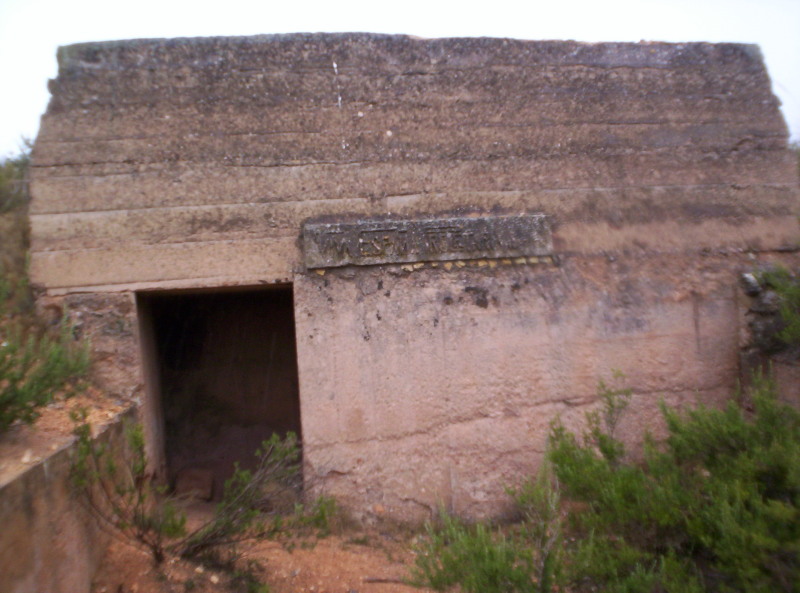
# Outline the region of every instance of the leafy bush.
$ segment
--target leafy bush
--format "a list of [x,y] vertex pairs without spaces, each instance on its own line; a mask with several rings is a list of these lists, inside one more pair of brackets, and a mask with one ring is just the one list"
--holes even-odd
[[296,436],[291,432],[283,439],[275,435],[263,443],[257,454],[258,464],[255,470],[242,470],[237,466],[232,477],[226,481],[223,496],[211,519],[191,532],[187,532],[185,514],[174,497],[169,496],[148,471],[142,430],[139,425],[128,426],[126,446],[122,451],[114,451],[107,445],[92,438],[91,428],[83,416],[76,416],[77,453],[72,466],[72,483],[86,495],[87,502],[100,521],[127,540],[145,546],[159,565],[169,555],[197,558],[225,550],[230,552],[235,544],[244,540],[272,534],[275,528],[264,523],[260,510],[277,483],[287,488],[297,488],[299,478],[299,449]]
[[413,581],[442,591],[459,585],[462,591],[600,591],[616,593],[800,592],[800,412],[778,402],[772,383],[757,377],[749,395],[732,399],[723,410],[700,406],[683,412],[661,405],[669,436],[661,443],[648,438],[637,463],[630,460],[622,443],[613,433],[630,400],[631,391],[600,385],[601,410],[588,415],[587,429],[579,436],[556,423],[551,427],[549,458],[538,478],[511,492],[521,512],[521,524],[500,529],[481,524],[468,526],[444,514],[441,527],[428,526],[413,570]]
[[80,388],[80,380],[89,369],[89,353],[85,344],[76,344],[73,338],[71,328],[67,320],[62,321],[58,334],[54,336],[37,328],[26,320],[16,315],[9,303],[13,294],[11,284],[4,278],[0,276],[0,432],[7,430],[12,423],[18,420],[30,424],[40,415],[40,408],[52,401],[57,392],[61,392],[68,396]]
[[527,480],[520,488],[507,490],[512,496],[521,514],[521,523],[519,531],[522,545],[530,548],[534,582],[538,584],[538,591],[549,592],[560,582],[563,558],[563,530],[561,512],[561,496],[559,483],[553,472],[552,465],[546,461],[542,466],[536,478]]
[[151,553],[156,563],[164,562],[171,540],[186,536],[186,518],[171,498],[159,496],[164,493],[153,484],[152,477],[148,472],[143,433],[140,425],[125,426],[126,446],[122,451],[114,451],[107,443],[93,439],[91,427],[86,420],[85,410],[73,415],[78,424],[74,431],[77,438],[76,453],[71,470],[71,479],[76,488],[86,493],[86,499],[95,516],[99,518],[103,526],[110,527],[127,539],[143,544]]
[[232,477],[225,482],[222,501],[217,505],[213,519],[189,535],[180,543],[179,552],[183,557],[196,557],[209,549],[228,545],[249,537],[265,535],[270,531],[260,520],[262,509],[267,498],[276,494],[276,488],[297,489],[300,485],[300,451],[296,435],[290,431],[284,439],[275,434],[265,441],[256,453],[258,460],[257,468],[253,471],[240,469],[237,465]]
[[[582,511],[571,514],[571,527],[578,543],[569,551],[569,583],[575,590],[634,591],[749,591],[796,591],[800,580],[800,412],[777,402],[772,384],[758,379],[751,395],[753,413],[732,401],[722,410],[698,407],[684,414],[661,406],[670,434],[664,443],[646,442],[642,464],[621,463],[622,443],[593,427],[581,438],[557,425],[552,429],[550,458],[565,496],[582,506]],[[610,394],[608,401],[618,401]]]

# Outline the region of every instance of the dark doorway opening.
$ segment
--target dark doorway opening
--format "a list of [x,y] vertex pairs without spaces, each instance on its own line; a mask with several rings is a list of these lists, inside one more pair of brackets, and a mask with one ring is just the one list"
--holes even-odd
[[220,498],[225,480],[233,474],[235,462],[244,468],[254,467],[255,453],[261,442],[276,432],[282,435],[292,430],[300,437],[300,410],[293,300],[291,285],[259,290],[187,293],[140,293],[138,305],[143,325],[143,346],[153,351],[144,353],[150,385],[147,390],[157,402],[151,416],[163,429],[154,431],[163,447],[167,476],[172,484],[188,475],[190,481],[200,480],[216,500]]

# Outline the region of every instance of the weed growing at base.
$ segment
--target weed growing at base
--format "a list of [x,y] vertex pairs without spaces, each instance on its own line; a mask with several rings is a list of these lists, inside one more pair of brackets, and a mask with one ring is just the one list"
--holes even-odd
[[505,593],[531,591],[532,553],[517,541],[505,536],[483,524],[468,525],[445,513],[441,513],[441,525],[427,525],[425,544],[418,552],[415,567],[412,573],[412,582],[419,586],[426,586],[442,591],[458,585],[467,593]]
[[258,461],[255,470],[246,470],[236,467],[233,476],[226,481],[222,498],[210,520],[190,533],[186,529],[186,517],[176,499],[155,483],[152,475],[148,473],[142,429],[138,424],[126,426],[126,442],[122,450],[114,450],[106,443],[93,438],[84,414],[76,416],[77,451],[72,468],[72,484],[84,494],[91,509],[100,522],[127,541],[143,545],[151,554],[156,564],[160,564],[170,555],[232,565],[236,556],[236,544],[248,539],[269,537],[277,534],[287,524],[278,517],[271,521],[259,509],[264,508],[266,500],[280,489],[298,490],[300,483],[300,451],[296,436],[290,432],[284,439],[275,434],[264,442],[256,454]]
[[558,425],[552,431],[550,456],[566,497],[584,504],[586,511],[571,516],[571,530],[578,538],[568,566],[574,586],[586,582],[607,591],[795,591],[800,581],[800,412],[778,402],[772,382],[757,377],[745,408],[742,397],[730,401],[723,410],[700,406],[683,413],[661,405],[669,433],[665,442],[646,441],[642,463],[619,463],[619,458],[599,450],[593,434],[581,440]]
[[[637,462],[630,462],[624,446],[613,434],[619,415],[624,412],[630,392],[600,387],[602,410],[588,417],[588,429],[579,436],[557,423],[551,428],[548,474],[512,493],[525,518],[520,525],[498,529],[481,524],[469,526],[445,515],[440,527],[431,527],[418,552],[413,580],[442,591],[458,584],[465,591],[599,591],[624,593],[797,592],[800,582],[800,412],[777,401],[774,385],[759,377],[748,395],[735,398],[722,410],[700,406],[683,412],[661,405],[669,436],[661,443],[648,438]],[[564,511],[560,501],[569,502],[570,512]]]
[[549,465],[545,464],[535,479],[528,480],[518,489],[509,489],[521,513],[522,521],[515,526],[494,527],[481,523],[469,525],[441,510],[438,523],[427,523],[425,536],[416,551],[416,558],[410,581],[417,586],[428,586],[440,592],[458,586],[466,593],[533,593],[550,591],[560,582],[562,545],[559,486]]

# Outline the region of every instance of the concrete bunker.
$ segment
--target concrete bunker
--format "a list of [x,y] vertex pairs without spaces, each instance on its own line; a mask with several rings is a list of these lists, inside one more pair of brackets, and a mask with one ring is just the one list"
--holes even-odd
[[149,398],[161,404],[154,409],[154,422],[163,427],[163,444],[167,478],[171,484],[183,481],[192,486],[204,476],[216,499],[221,496],[224,482],[233,472],[234,462],[247,469],[255,462],[254,453],[263,441],[275,433],[283,435],[290,431],[300,436],[301,429],[292,290],[291,285],[276,285],[266,288],[217,291],[141,292],[137,296],[142,332],[153,336],[149,343],[143,343],[142,358],[150,369]]
[[[777,262],[797,267],[800,202],[795,158],[758,47],[737,44],[599,43],[486,39],[427,39],[367,34],[301,35],[111,42],[61,48],[59,71],[32,155],[31,274],[42,306],[68,309],[93,341],[97,378],[110,396],[140,402],[149,448],[162,467],[175,424],[193,400],[180,394],[195,380],[221,398],[235,425],[240,403],[228,392],[230,369],[211,378],[212,362],[226,359],[218,344],[206,344],[213,327],[268,322],[253,311],[274,297],[288,306],[291,285],[300,409],[279,422],[281,429],[301,423],[305,484],[333,496],[357,515],[423,520],[441,505],[472,518],[503,512],[506,486],[536,470],[544,454],[549,423],[556,417],[576,428],[596,402],[597,382],[618,368],[634,395],[620,432],[633,441],[658,420],[658,403],[719,402],[729,395],[744,368],[740,357],[749,299],[738,284],[742,272]],[[238,355],[242,366],[267,367],[271,350],[264,343]],[[179,347],[169,332],[185,325],[198,334],[194,344]],[[257,382],[261,370],[249,370],[234,379]]]

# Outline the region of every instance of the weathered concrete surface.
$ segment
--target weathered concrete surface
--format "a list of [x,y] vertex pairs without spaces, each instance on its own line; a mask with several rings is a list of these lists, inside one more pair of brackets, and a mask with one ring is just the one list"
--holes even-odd
[[[116,333],[106,311],[135,328],[134,291],[258,286],[293,282],[304,456],[309,483],[328,490],[358,513],[422,519],[441,502],[471,517],[502,512],[504,486],[533,470],[543,454],[548,424],[558,416],[574,427],[594,404],[597,381],[619,368],[636,394],[622,432],[632,443],[658,424],[657,402],[717,401],[733,387],[740,371],[739,347],[746,336],[739,274],[764,260],[796,265],[800,206],[795,157],[786,148],[787,133],[757,47],[731,44],[591,44],[483,39],[426,40],[395,36],[348,34],[145,41],[86,44],[65,48],[33,156],[32,275],[48,303],[70,302],[70,310],[90,321],[108,355],[105,378],[120,394],[139,385],[136,330]],[[553,257],[488,259],[343,268],[331,271],[305,269],[301,230],[304,224],[351,224],[373,220],[435,220],[544,214],[551,228]],[[157,391],[150,378],[144,416],[159,418]],[[158,451],[164,430],[154,421],[148,442]],[[137,336],[148,350],[148,327]],[[112,369],[118,352],[124,364]]]
[[286,280],[303,267],[296,236],[303,219],[339,216],[354,220],[390,214],[405,217],[490,212],[499,214],[544,213],[555,221],[554,243],[561,252],[589,254],[628,248],[693,250],[714,247],[773,249],[793,241],[796,179],[792,155],[786,149],[786,130],[756,47],[730,44],[591,44],[483,39],[424,40],[398,36],[347,34],[137,41],[76,45],[60,50],[60,70],[34,151],[32,273],[49,290],[233,284]]
[[627,441],[637,441],[644,426],[656,427],[658,398],[682,402],[698,397],[713,402],[734,387],[738,365],[738,327],[730,322],[737,314],[737,293],[727,282],[727,259],[710,257],[700,269],[687,270],[683,263],[665,255],[639,264],[633,276],[628,264],[597,258],[568,262],[561,266],[507,266],[409,272],[377,270],[349,279],[333,272],[296,281],[298,352],[301,364],[302,417],[305,429],[305,452],[309,472],[351,505],[376,504],[395,514],[422,518],[443,502],[457,512],[473,516],[498,510],[488,502],[502,500],[504,486],[531,474],[544,452],[549,422],[558,416],[574,428],[595,402],[597,383],[619,369],[634,392],[633,409],[621,431]]
[[[4,593],[89,593],[92,580],[102,557],[109,535],[99,527],[96,517],[91,514],[80,493],[73,490],[70,480],[70,470],[74,454],[74,442],[51,454],[21,474],[0,485],[0,581]],[[122,439],[122,423],[118,422],[107,427],[100,438],[113,446],[118,446]]]
[[143,390],[138,336],[137,315],[133,293],[118,293],[74,293],[64,297],[40,296],[37,302],[39,313],[45,319],[55,323],[60,322],[66,315],[76,337],[90,344],[92,352],[92,376],[103,387],[108,397],[125,401],[141,397]]

